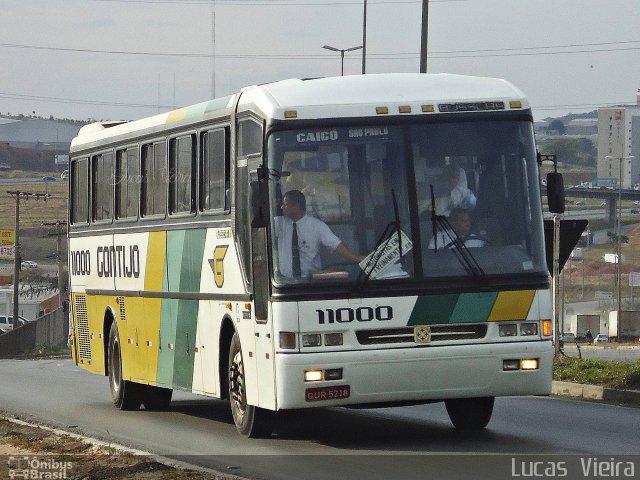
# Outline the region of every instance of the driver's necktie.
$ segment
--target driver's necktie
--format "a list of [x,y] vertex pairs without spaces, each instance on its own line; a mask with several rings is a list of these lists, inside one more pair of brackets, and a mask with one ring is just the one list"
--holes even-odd
[[296,223],[294,221],[293,225],[292,240],[292,271],[294,277],[301,277],[300,254],[298,240],[298,236]]

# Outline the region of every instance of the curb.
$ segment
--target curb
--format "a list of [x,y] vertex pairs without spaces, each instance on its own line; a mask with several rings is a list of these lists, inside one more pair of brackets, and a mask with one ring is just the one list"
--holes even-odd
[[599,386],[581,384],[569,382],[552,381],[552,395],[564,396],[594,400],[600,400],[628,404],[640,405],[640,391],[632,390],[624,390],[612,389]]
[[[7,414],[3,419],[14,424],[35,428],[47,431],[59,436],[67,436],[81,441],[95,447],[101,448],[109,452],[124,453],[140,457],[145,457],[176,470],[178,474],[185,471],[191,471],[213,475],[223,480],[247,480],[246,478],[179,460],[126,446],[111,442],[107,442],[91,437],[59,428],[52,427],[39,423],[35,423],[22,420],[18,418],[12,417]],[[65,453],[49,452],[48,455],[63,455]],[[39,453],[35,456],[43,454]]]

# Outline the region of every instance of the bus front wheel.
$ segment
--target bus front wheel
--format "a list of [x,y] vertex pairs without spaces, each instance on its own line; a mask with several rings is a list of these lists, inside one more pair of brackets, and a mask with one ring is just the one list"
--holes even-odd
[[116,321],[114,321],[111,326],[109,334],[108,351],[108,369],[109,383],[113,402],[116,407],[122,410],[138,410],[142,402],[142,385],[127,381],[123,379],[122,370],[122,360],[119,335]]
[[456,429],[465,430],[472,430],[485,428],[491,419],[494,403],[494,397],[483,397],[479,398],[466,398],[445,400],[445,404],[450,420]]
[[244,365],[243,360],[239,337],[236,331],[233,336],[230,347],[229,354],[228,382],[229,394],[232,416],[238,432],[247,437],[254,438],[267,437],[272,433],[275,412],[270,411],[253,406],[247,403]]

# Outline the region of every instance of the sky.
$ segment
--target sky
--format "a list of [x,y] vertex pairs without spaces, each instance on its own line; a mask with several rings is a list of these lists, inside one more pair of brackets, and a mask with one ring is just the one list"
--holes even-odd
[[[0,0],[0,115],[32,115],[80,120],[135,119],[232,93],[244,86],[285,79],[340,75],[340,54],[322,48],[324,44],[343,49],[363,45],[363,0]],[[536,119],[592,111],[599,106],[636,103],[636,93],[640,87],[640,9],[636,0],[429,0],[428,71],[504,78],[519,87],[529,98]],[[368,0],[366,73],[419,72],[422,0]],[[345,76],[362,73],[362,49],[345,53]]]

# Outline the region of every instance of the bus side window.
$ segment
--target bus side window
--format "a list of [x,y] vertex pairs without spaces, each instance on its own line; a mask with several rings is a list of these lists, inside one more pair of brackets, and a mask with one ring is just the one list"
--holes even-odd
[[167,179],[166,152],[166,143],[163,141],[142,145],[141,172],[142,176],[141,189],[141,216],[144,217],[159,215],[164,216],[166,203]]
[[261,153],[262,151],[262,126],[258,123],[252,120],[246,120],[239,122],[238,128],[239,130],[238,137],[238,157],[241,158],[249,155]]
[[195,135],[187,135],[180,137],[171,139],[169,151],[169,214],[186,213],[193,213],[195,210],[195,190],[194,186],[195,174]]
[[92,197],[92,220],[96,222],[111,221],[113,212],[113,187],[114,183],[113,152],[108,152],[92,156],[92,183],[91,187]]
[[200,202],[201,206],[201,210],[216,211],[228,211],[229,207],[229,188],[230,180],[229,173],[230,169],[229,154],[229,128],[227,127],[205,132],[202,136],[202,171],[200,192],[201,196]]
[[71,167],[71,175],[70,184],[72,185],[71,212],[70,218],[72,224],[86,224],[88,221],[88,212],[89,180],[88,175],[89,171],[88,166],[88,158],[83,158],[72,162]]
[[138,151],[137,146],[121,150],[116,151],[116,189],[115,193],[116,197],[116,219],[136,219],[138,214],[139,192],[139,176]]

